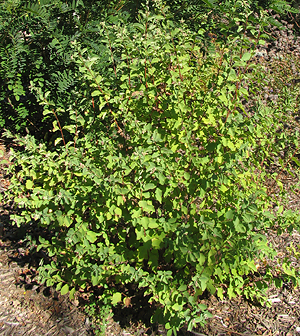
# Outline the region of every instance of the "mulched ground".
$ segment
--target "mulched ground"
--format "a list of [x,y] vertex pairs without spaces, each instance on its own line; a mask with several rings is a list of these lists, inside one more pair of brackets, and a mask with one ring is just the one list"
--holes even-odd
[[[157,335],[166,336],[166,330],[161,326],[154,326],[149,323],[148,316],[149,311],[146,305],[138,307],[134,304],[128,307],[118,307],[114,312],[115,318],[100,319],[100,325],[95,326],[87,315],[83,312],[85,307],[89,302],[89,293],[81,293],[72,303],[67,296],[62,296],[51,288],[42,286],[36,282],[37,273],[36,269],[42,255],[33,251],[28,250],[24,241],[24,231],[12,226],[9,221],[9,212],[14,210],[7,205],[0,204],[0,335],[71,335],[75,336],[86,335],[99,335],[101,330],[106,329],[105,334],[114,336],[121,335],[128,336]],[[268,292],[270,307],[264,306],[247,301],[244,297],[222,301],[211,295],[203,296],[201,303],[206,304],[213,317],[207,320],[207,325],[192,332],[182,329],[178,334],[183,336],[190,335],[204,336],[217,335],[273,335],[300,336],[300,288],[295,288],[289,283],[284,283],[281,289],[271,285]],[[260,62],[266,62],[273,72],[282,69],[287,72],[284,78],[300,78],[299,67],[277,57],[281,55],[291,55],[295,61],[300,63],[300,38],[294,40],[291,32],[292,26],[286,31],[273,30],[273,35],[277,36],[276,40],[259,49],[258,56]],[[275,232],[270,231],[265,233],[269,240],[277,249],[279,259],[288,256],[293,258],[293,266],[299,269],[300,265],[299,255],[290,255],[292,245],[300,252],[300,234],[295,230],[291,235],[287,233],[277,236]],[[300,187],[295,192],[291,192],[289,198],[289,208],[300,210]],[[265,88],[265,102],[271,99],[277,101],[276,83],[272,83]],[[299,184],[298,176],[292,178],[288,176],[281,179],[287,189]],[[0,192],[5,192],[9,182],[5,177],[0,166]],[[299,124],[300,115],[295,120],[295,125]],[[0,144],[0,149],[5,150],[4,146]],[[39,230],[35,228],[26,228],[30,230]]]
[[9,241],[1,241],[0,260],[1,269],[0,274],[0,335],[70,335],[92,335],[89,319],[72,303],[68,301],[66,297],[62,297],[48,288],[44,288],[36,283],[34,279],[35,275],[35,269],[29,268],[27,264],[19,263],[20,256],[27,251],[19,248],[15,245],[11,245]]

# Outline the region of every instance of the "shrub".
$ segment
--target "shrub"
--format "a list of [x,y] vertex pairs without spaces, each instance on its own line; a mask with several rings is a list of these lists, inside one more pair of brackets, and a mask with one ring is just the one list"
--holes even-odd
[[[280,287],[283,280],[299,284],[299,273],[285,260],[275,269],[268,265],[259,267],[262,260],[276,258],[276,251],[268,243],[265,232],[269,230],[291,230],[299,227],[299,214],[284,209],[284,191],[277,197],[271,194],[271,186],[282,185],[274,173],[268,169],[280,150],[298,146],[297,133],[285,135],[281,129],[283,118],[287,118],[287,109],[296,108],[292,101],[278,109],[257,102],[250,109],[244,107],[250,93],[261,94],[256,90],[262,68],[252,60],[260,33],[250,39],[244,32],[249,29],[250,20],[240,24],[234,37],[223,45],[211,40],[210,52],[203,53],[204,30],[193,33],[182,20],[179,28],[168,16],[167,7],[157,12],[142,11],[138,23],[128,23],[123,15],[110,17],[108,21],[99,23],[95,32],[101,44],[103,53],[91,48],[83,48],[75,37],[72,41],[72,58],[77,65],[83,79],[78,89],[93,100],[88,105],[85,98],[72,104],[66,109],[70,122],[62,127],[59,121],[59,108],[48,93],[40,94],[40,104],[44,106],[44,115],[54,114],[53,131],[58,135],[55,148],[51,150],[31,136],[15,138],[25,149],[11,154],[15,162],[10,167],[12,173],[10,195],[22,213],[12,216],[17,225],[30,222],[46,227],[52,236],[39,237],[38,249],[45,249],[53,261],[39,266],[40,280],[73,298],[77,289],[92,285],[103,289],[102,300],[115,305],[127,299],[126,286],[136,284],[157,308],[152,320],[164,323],[170,336],[186,322],[190,331],[197,323],[203,324],[209,313],[197,298],[206,291],[215,294],[220,298],[244,295],[248,298],[263,301],[264,291],[272,280]],[[295,156],[287,150],[280,162],[284,171],[289,167],[291,160],[299,164]],[[243,9],[250,19],[251,10],[244,4]]]

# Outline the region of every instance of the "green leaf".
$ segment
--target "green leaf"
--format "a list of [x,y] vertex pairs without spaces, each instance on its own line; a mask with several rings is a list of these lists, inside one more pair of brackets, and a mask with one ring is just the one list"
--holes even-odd
[[229,210],[225,213],[225,218],[230,220],[233,219],[234,215],[234,213],[231,209]]
[[230,285],[227,291],[227,292],[229,299],[237,297],[236,296],[236,295],[234,291],[234,288],[231,286]]
[[215,0],[201,0],[210,8],[214,8],[216,5],[215,4]]
[[45,115],[45,116],[49,114],[53,114],[53,111],[51,110],[46,109],[43,111],[43,115]]
[[62,138],[60,137],[56,139],[55,138],[54,145],[55,146],[57,146],[62,140]]
[[201,267],[203,264],[204,264],[206,259],[204,254],[202,253],[200,253],[198,258],[198,262]]
[[143,210],[144,211],[150,213],[154,212],[155,210],[154,206],[153,206],[151,201],[139,201],[139,205]]
[[165,175],[164,177],[163,173],[159,173],[158,177],[159,181],[160,184],[163,185],[165,184],[165,179],[166,181]]
[[162,190],[158,188],[155,190],[155,194],[156,200],[160,203],[162,203]]
[[149,222],[149,218],[147,217],[142,217],[138,219],[138,221],[143,227],[143,228],[147,229],[148,227]]
[[291,160],[295,162],[298,166],[300,166],[300,162],[296,157],[292,157],[292,159]]
[[117,293],[114,293],[111,299],[112,304],[115,305],[120,302],[122,301],[122,294],[119,292],[115,292]]
[[184,173],[184,178],[187,180],[191,179],[190,178],[190,174],[187,172]]
[[93,286],[94,286],[98,285],[99,281],[98,275],[92,275],[91,280]]
[[200,281],[200,285],[203,292],[205,290],[207,286],[207,281],[208,283],[209,279],[207,276],[203,275],[201,275],[198,280]]
[[169,329],[167,332],[167,336],[172,336],[173,332],[172,329]]
[[233,224],[234,223],[235,228],[237,232],[241,233],[245,233],[246,231],[246,229],[244,225],[242,225],[238,217],[234,220]]
[[251,53],[247,52],[245,53],[244,53],[241,59],[241,61],[246,61],[250,60],[251,56]]
[[149,218],[149,220],[148,227],[153,229],[158,227],[159,225],[158,221],[156,220],[158,219],[153,218]]
[[86,237],[90,243],[94,243],[97,239],[97,237],[99,234],[92,231],[87,231],[86,233]]
[[178,288],[178,291],[185,292],[187,289],[187,285],[183,284],[179,286],[181,287]]
[[64,283],[60,282],[56,285],[56,291],[60,291],[61,288],[63,284]]
[[147,183],[144,187],[144,191],[150,190],[155,188],[157,186],[153,183]]
[[27,180],[26,183],[26,189],[32,189],[33,187],[33,182],[31,180]]
[[140,240],[145,237],[144,228],[142,227],[139,229],[135,228],[136,238],[138,240]]
[[52,124],[53,124],[53,127],[52,132],[55,132],[59,130],[59,128],[57,120],[54,120]]
[[223,300],[224,295],[223,294],[223,288],[219,287],[217,290],[217,294],[220,299]]
[[62,128],[63,129],[64,129],[68,131],[72,134],[75,134],[76,130],[76,125],[67,125]]
[[166,330],[167,329],[171,329],[172,328],[169,322],[168,321],[165,325]]
[[64,295],[68,293],[69,291],[69,286],[70,285],[66,284],[61,288],[61,295]]
[[226,93],[222,93],[218,98],[219,100],[226,104],[228,104],[228,100],[225,94]]
[[74,286],[69,293],[69,297],[71,301],[72,300],[74,299],[74,295],[76,291]]
[[91,95],[92,97],[96,96],[100,96],[101,95],[101,91],[97,90],[96,90],[92,92]]

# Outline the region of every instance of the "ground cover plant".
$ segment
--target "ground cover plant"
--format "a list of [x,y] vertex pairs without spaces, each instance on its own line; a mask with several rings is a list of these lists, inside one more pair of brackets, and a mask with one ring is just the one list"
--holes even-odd
[[[129,287],[136,286],[156,309],[151,320],[164,324],[171,335],[186,323],[190,331],[210,315],[198,299],[206,290],[220,297],[242,295],[251,300],[264,301],[264,293],[270,281],[281,287],[283,281],[299,285],[299,270],[292,268],[289,259],[279,263],[277,268],[260,267],[263,260],[277,258],[276,253],[265,237],[266,230],[289,231],[299,228],[299,214],[285,210],[285,195],[276,173],[268,168],[275,162],[284,171],[296,173],[299,131],[285,131],[284,125],[294,118],[297,108],[297,86],[289,86],[280,95],[280,109],[271,102],[263,104],[260,98],[264,67],[254,59],[258,45],[264,45],[263,29],[269,23],[264,12],[255,16],[247,2],[235,1],[230,14],[237,28],[222,43],[212,36],[208,42],[205,29],[194,31],[182,20],[178,25],[163,2],[157,1],[141,10],[136,23],[124,12],[118,12],[93,25],[93,33],[99,42],[88,46],[75,34],[69,41],[69,60],[79,80],[74,91],[75,98],[64,105],[58,104],[56,95],[49,91],[37,90],[36,101],[45,115],[52,118],[53,144],[39,142],[31,135],[14,138],[24,150],[12,153],[13,162],[8,171],[11,175],[10,189],[5,197],[20,209],[20,213],[10,217],[19,225],[32,222],[48,229],[48,234],[36,240],[37,249],[44,249],[53,261],[39,266],[40,280],[73,298],[77,290],[91,286],[100,290],[98,300],[110,305],[130,304]],[[250,95],[257,97],[251,107],[246,104]],[[276,184],[281,190],[275,197],[271,190]]]

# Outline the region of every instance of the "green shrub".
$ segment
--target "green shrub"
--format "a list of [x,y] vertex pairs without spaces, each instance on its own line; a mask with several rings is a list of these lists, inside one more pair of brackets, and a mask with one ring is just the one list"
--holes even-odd
[[[187,322],[189,331],[198,323],[203,324],[209,313],[197,298],[206,291],[216,294],[219,298],[241,295],[262,301],[270,280],[280,286],[283,280],[299,283],[299,271],[291,268],[287,259],[275,269],[268,264],[262,269],[257,266],[263,260],[276,258],[276,252],[267,241],[265,231],[299,228],[299,214],[284,209],[284,191],[278,177],[268,168],[283,148],[287,154],[280,161],[283,170],[288,169],[292,160],[299,164],[291,147],[298,146],[298,133],[285,134],[281,124],[291,117],[287,109],[296,109],[296,105],[291,101],[279,109],[256,103],[249,110],[244,104],[251,92],[259,98],[258,84],[262,68],[251,61],[256,45],[244,33],[251,24],[250,20],[240,25],[235,36],[224,45],[211,42],[209,52],[203,53],[204,30],[193,33],[182,21],[180,28],[169,19],[165,7],[156,13],[140,12],[140,22],[128,24],[122,15],[110,17],[108,22],[99,23],[94,33],[103,45],[104,54],[82,46],[75,37],[72,42],[73,52],[70,56],[79,67],[82,86],[77,89],[92,100],[87,105],[86,98],[69,105],[65,112],[69,114],[70,123],[62,126],[59,121],[59,107],[51,98],[51,93],[40,94],[40,104],[44,106],[44,115],[54,114],[53,131],[57,136],[56,147],[50,150],[31,136],[15,139],[25,147],[23,151],[11,153],[15,163],[10,166],[11,177],[10,197],[20,209],[20,214],[11,216],[17,225],[30,222],[46,227],[52,236],[39,237],[38,249],[44,249],[53,260],[50,264],[41,264],[39,268],[40,280],[73,298],[75,290],[91,285],[103,288],[102,301],[115,305],[126,298],[125,286],[135,283],[157,308],[152,320],[164,323],[170,335]],[[266,182],[281,187],[278,198],[271,194]],[[244,7],[244,12],[251,16],[250,8]],[[255,41],[260,44],[258,31]]]

